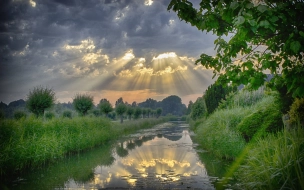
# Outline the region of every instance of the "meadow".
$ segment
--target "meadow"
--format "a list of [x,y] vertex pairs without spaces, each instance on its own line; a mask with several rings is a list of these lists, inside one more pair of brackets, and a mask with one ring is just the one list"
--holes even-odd
[[158,118],[141,119],[134,121],[128,121],[122,124],[118,122],[113,122],[107,118],[95,117],[75,117],[71,119],[69,118],[51,118],[53,119],[37,118],[33,116],[26,118],[22,118],[18,120],[14,119],[4,119],[0,120],[0,148],[1,152],[0,157],[0,174],[3,176],[28,168],[34,168],[42,166],[47,163],[52,163],[70,154],[74,154],[78,152],[87,150],[100,145],[100,146],[118,138],[123,135],[128,134],[140,129],[148,128],[165,121],[165,118]]

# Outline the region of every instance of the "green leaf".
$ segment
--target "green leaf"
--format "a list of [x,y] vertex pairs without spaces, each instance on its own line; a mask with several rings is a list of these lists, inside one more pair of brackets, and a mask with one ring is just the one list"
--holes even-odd
[[260,27],[269,28],[270,27],[270,23],[266,20],[262,20],[264,21],[260,21],[259,25]]
[[290,45],[291,50],[295,53],[297,54],[299,51],[301,47],[301,46],[300,42],[296,41],[293,41]]
[[234,24],[238,26],[244,23],[245,22],[245,18],[242,16],[238,16],[236,19],[235,17]]
[[254,7],[253,3],[247,3],[246,6],[247,9],[252,9],[250,8]]
[[299,33],[303,38],[304,36],[304,32],[300,31]]
[[274,23],[274,22],[278,21],[278,17],[273,15],[273,16],[270,17],[269,20]]
[[238,7],[238,3],[239,2],[235,1],[230,4],[230,8],[234,10]]
[[257,10],[261,12],[261,13],[265,12],[268,8],[267,6],[263,5],[260,4],[257,8]]
[[247,20],[248,23],[252,26],[256,26],[257,24],[257,22],[256,21],[252,19],[253,20]]

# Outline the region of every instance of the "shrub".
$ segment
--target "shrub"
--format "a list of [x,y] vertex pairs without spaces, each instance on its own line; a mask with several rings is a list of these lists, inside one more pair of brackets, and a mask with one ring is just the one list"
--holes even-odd
[[24,111],[18,110],[14,112],[14,119],[18,120],[22,118],[26,118],[27,115]]
[[93,112],[92,112],[95,117],[96,117],[100,116],[100,111],[96,109],[94,109]]
[[294,102],[292,104],[290,108],[289,114],[290,116],[290,122],[294,125],[298,125],[303,127],[304,125],[304,98],[298,99],[297,97]]
[[26,105],[28,109],[36,115],[36,117],[43,116],[46,109],[51,107],[54,104],[55,100],[55,93],[52,89],[40,87],[35,87],[32,91],[31,90],[27,96]]
[[82,116],[83,116],[87,115],[88,111],[93,107],[93,97],[87,94],[78,94],[74,97],[73,102],[73,104],[76,111]]
[[5,117],[5,113],[1,108],[0,113],[0,119],[4,119]]
[[45,113],[45,118],[48,119],[53,119],[55,116],[56,115],[52,112],[49,112]]
[[276,134],[268,134],[267,138],[258,138],[256,144],[250,148],[243,163],[236,173],[236,178],[239,181],[240,189],[304,189],[304,129],[298,127],[298,129],[289,131],[285,130]]
[[201,98],[198,98],[194,104],[193,103],[191,107],[191,111],[190,115],[191,119],[195,120],[207,116],[207,110],[204,98],[203,97],[199,97]]
[[69,110],[65,110],[62,114],[63,117],[66,118],[72,118],[72,112]]
[[283,122],[281,118],[280,106],[276,103],[275,98],[274,96],[270,96],[266,98],[265,98],[260,102],[258,104],[254,110],[254,112],[245,117],[238,125],[237,128],[240,131],[247,142],[253,138],[255,134],[256,135],[263,137],[264,136],[268,133],[271,132],[276,132],[284,127]]

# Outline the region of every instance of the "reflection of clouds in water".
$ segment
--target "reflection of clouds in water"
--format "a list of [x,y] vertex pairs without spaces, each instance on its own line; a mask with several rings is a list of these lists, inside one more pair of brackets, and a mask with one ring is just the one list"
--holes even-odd
[[[167,138],[154,136],[151,138],[147,136],[142,136],[142,138],[136,137],[121,144],[126,145],[136,142],[141,145],[131,150],[129,148],[129,153],[126,157],[122,158],[116,155],[116,161],[109,167],[101,166],[95,167],[95,179],[90,182],[90,187],[98,188],[115,187],[138,188],[162,188],[164,184],[171,184],[170,188],[174,187],[178,187],[182,184],[188,183],[189,187],[207,187],[208,190],[213,185],[206,186],[206,180],[203,185],[200,179],[208,177],[204,165],[198,161],[197,155],[193,152],[189,152],[189,147],[192,147],[192,141],[187,130],[178,130],[170,128],[170,130],[174,130],[174,137],[180,138],[176,141],[171,141]],[[162,131],[162,134],[170,134],[170,131]],[[148,141],[143,142],[143,138]],[[192,183],[188,181],[196,181]]]

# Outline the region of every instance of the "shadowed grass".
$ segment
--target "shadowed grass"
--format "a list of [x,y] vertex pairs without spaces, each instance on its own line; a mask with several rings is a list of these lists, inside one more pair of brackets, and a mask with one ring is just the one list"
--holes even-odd
[[236,174],[241,189],[304,189],[304,129],[299,128],[295,130],[289,131],[285,130],[276,134],[270,134],[265,138],[258,138],[256,144],[249,149],[244,161]]

